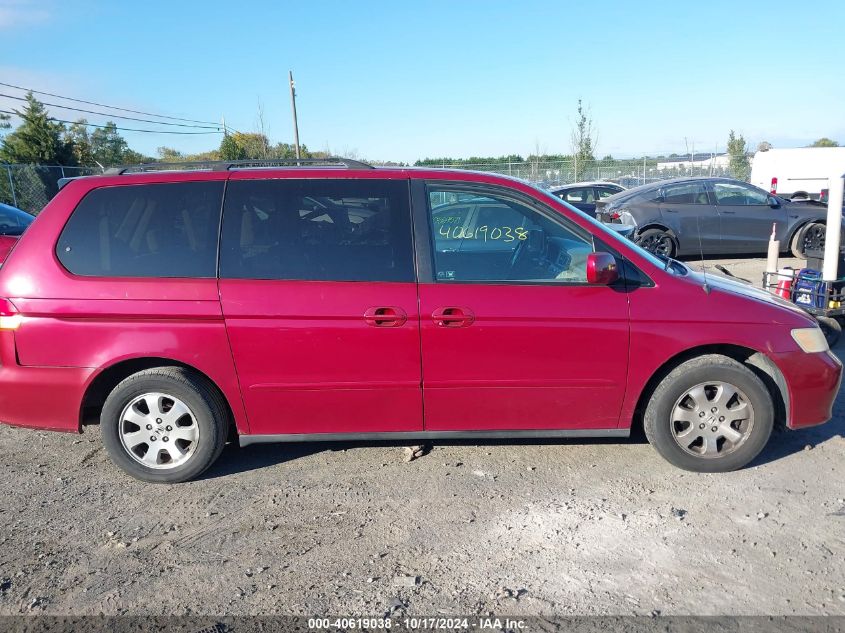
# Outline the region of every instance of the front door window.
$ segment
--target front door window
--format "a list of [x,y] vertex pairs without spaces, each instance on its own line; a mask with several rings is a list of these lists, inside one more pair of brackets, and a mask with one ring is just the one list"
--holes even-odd
[[492,282],[496,281],[586,283],[586,257],[593,249],[589,239],[523,203],[508,197],[486,192],[482,195],[469,191],[444,190],[429,188],[431,230],[434,237],[434,262],[436,280],[443,282]]

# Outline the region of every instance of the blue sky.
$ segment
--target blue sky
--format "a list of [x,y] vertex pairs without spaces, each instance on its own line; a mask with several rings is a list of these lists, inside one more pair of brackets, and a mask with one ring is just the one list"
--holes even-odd
[[[564,2],[437,2],[267,2],[165,1],[125,2],[0,0],[0,81],[138,110],[215,121],[225,114],[227,124],[242,131],[256,130],[259,99],[271,141],[293,141],[286,72],[293,69],[297,85],[301,141],[310,147],[372,159],[412,161],[425,156],[457,156],[568,152],[577,99],[588,105],[599,133],[598,153],[621,157],[685,151],[685,139],[699,151],[724,151],[728,130],[734,128],[754,144],[767,139],[777,147],[801,146],[823,135],[845,143],[845,37],[845,1],[832,1]],[[194,152],[215,147],[220,138],[125,133],[133,148],[152,154],[162,144]],[[53,109],[58,118],[77,118],[78,114]],[[17,103],[0,97],[0,109]],[[87,115],[93,123],[107,118]]]

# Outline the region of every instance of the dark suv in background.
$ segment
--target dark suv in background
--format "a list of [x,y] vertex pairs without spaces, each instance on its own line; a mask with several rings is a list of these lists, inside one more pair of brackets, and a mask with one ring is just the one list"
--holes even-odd
[[627,224],[635,227],[635,242],[650,252],[671,257],[696,254],[766,253],[773,223],[782,250],[803,259],[807,250],[816,250],[824,247],[826,208],[816,203],[791,201],[775,196],[744,182],[725,178],[680,178],[636,187],[599,201],[597,207],[597,218],[604,222]]

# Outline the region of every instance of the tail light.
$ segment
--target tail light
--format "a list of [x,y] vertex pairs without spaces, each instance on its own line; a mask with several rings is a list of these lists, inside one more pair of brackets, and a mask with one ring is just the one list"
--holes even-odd
[[13,304],[7,299],[0,298],[0,330],[15,330],[21,325],[22,318]]
[[828,201],[829,193],[829,189],[822,189],[820,193],[819,201],[823,203],[827,203]]
[[778,178],[776,177],[772,177],[771,182],[770,193],[774,195],[777,193]]

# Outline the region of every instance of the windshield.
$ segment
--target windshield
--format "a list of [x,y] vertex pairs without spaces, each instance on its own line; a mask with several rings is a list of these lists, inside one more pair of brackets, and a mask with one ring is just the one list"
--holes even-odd
[[0,204],[0,235],[13,236],[21,236],[25,230],[34,220],[33,216],[19,209],[4,204]]
[[[674,273],[679,272],[673,267],[667,267],[667,262],[639,246],[632,241],[623,237],[616,232],[610,229],[590,215],[583,212],[574,207],[566,205],[573,211],[580,214],[584,218],[594,225],[595,228],[601,232],[603,239],[620,243],[624,246],[634,250],[642,257],[660,269],[669,270]],[[535,187],[533,188],[558,204],[563,203],[560,199],[548,191]]]

